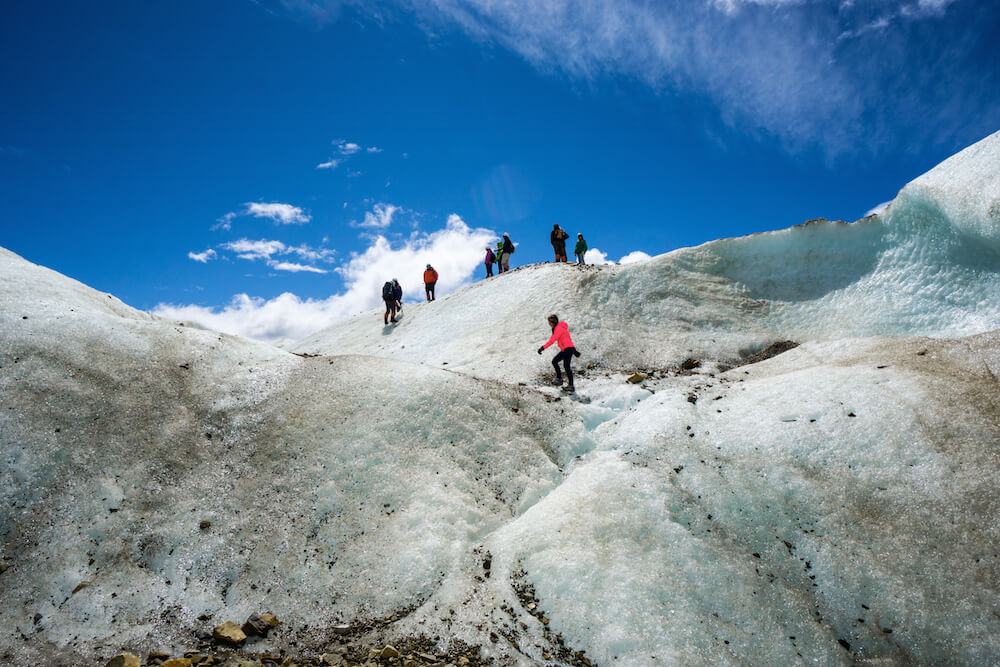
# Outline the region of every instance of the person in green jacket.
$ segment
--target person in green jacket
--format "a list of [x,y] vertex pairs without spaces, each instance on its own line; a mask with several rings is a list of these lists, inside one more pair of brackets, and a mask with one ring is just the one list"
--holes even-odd
[[574,251],[579,265],[585,264],[584,256],[588,249],[587,244],[583,237],[582,233],[578,233]]

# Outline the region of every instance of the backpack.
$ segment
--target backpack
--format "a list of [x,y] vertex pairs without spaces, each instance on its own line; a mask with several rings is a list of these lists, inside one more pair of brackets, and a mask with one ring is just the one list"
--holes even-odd
[[383,300],[394,300],[394,290],[393,286],[391,282],[386,282],[383,287],[382,294]]

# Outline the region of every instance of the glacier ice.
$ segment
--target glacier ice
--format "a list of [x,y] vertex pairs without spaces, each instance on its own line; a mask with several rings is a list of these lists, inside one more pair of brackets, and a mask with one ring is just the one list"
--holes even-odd
[[[357,316],[292,345],[288,351],[149,315],[0,249],[0,664],[90,663],[121,650],[188,649],[199,629],[266,609],[286,622],[252,651],[290,646],[318,652],[335,641],[331,625],[397,616],[380,637],[419,636],[469,642],[499,664],[547,664],[555,633],[599,664],[992,663],[1000,659],[1000,494],[995,490],[1000,451],[1000,305],[1000,134],[994,134],[906,186],[883,213],[852,223],[817,221],[786,230],[714,242],[622,266],[530,266],[475,284],[430,304],[413,304],[400,325],[384,336],[378,313]],[[587,403],[567,400],[547,383],[552,368],[533,351],[546,337],[545,315],[554,311],[567,319],[583,357],[578,387]],[[786,338],[802,345],[761,363],[741,366],[744,355]],[[515,586],[530,581],[549,625],[525,608]],[[624,380],[637,369],[649,377],[637,385]],[[679,369],[686,358],[701,360],[694,370]]]

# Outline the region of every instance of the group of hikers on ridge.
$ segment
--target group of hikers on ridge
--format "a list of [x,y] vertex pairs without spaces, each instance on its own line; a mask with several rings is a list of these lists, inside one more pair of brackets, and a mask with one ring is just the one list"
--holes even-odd
[[[551,337],[536,351],[540,355],[555,342],[560,350],[551,361],[555,372],[555,384],[567,393],[575,393],[574,380],[571,365],[572,358],[580,356],[569,334],[568,324],[553,314],[548,316],[547,321],[551,330]],[[509,265],[510,257],[515,251],[515,247],[506,231],[496,246],[496,250],[487,245],[484,262],[487,277],[493,276],[493,263],[497,264],[499,274],[510,271]],[[398,322],[396,315],[402,313],[402,289],[398,279],[394,278],[383,285],[382,297],[385,304],[384,325]],[[566,241],[570,235],[555,223],[549,238],[555,254],[555,262],[567,262],[566,249]],[[423,276],[427,302],[435,301],[435,288],[439,275],[431,264],[427,264]],[[578,265],[585,265],[584,256],[588,248],[582,233],[578,233],[574,252]],[[563,385],[562,370],[565,370],[567,384]]]
[[[382,298],[386,307],[384,321],[386,325],[397,322],[396,315],[402,313],[402,289],[398,279],[394,278],[384,284],[382,290]],[[423,276],[426,298],[428,302],[436,300],[435,288],[438,278],[438,274],[431,264],[427,264]]]

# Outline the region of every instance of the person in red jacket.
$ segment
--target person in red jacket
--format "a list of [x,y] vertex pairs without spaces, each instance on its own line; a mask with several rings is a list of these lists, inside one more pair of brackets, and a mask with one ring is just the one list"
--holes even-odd
[[580,356],[570,336],[567,322],[559,320],[558,315],[552,314],[547,319],[552,331],[550,339],[537,350],[540,356],[546,348],[556,342],[561,351],[552,359],[552,364],[555,369],[557,386],[562,384],[562,377],[559,365],[561,361],[566,372],[567,385],[562,388],[567,393],[575,392],[573,375],[571,367],[571,361],[574,356]]
[[423,279],[425,286],[427,301],[431,301],[435,300],[435,286],[438,279],[438,274],[431,264],[427,264],[423,275]]

